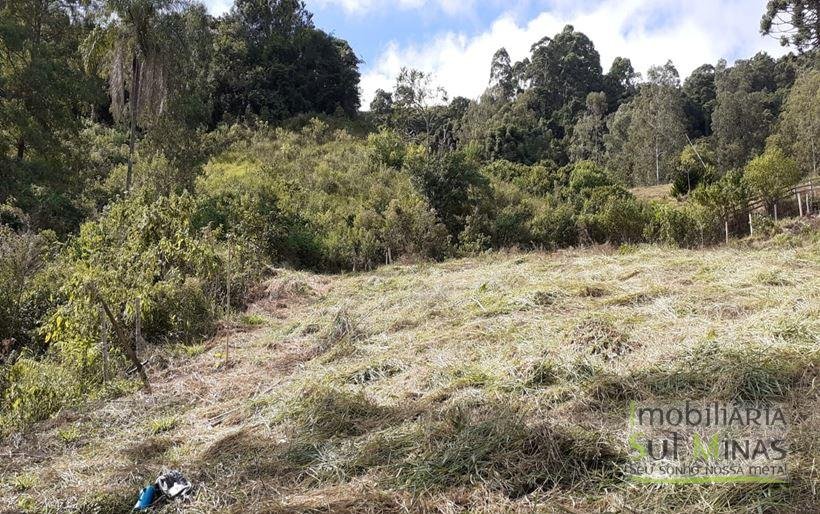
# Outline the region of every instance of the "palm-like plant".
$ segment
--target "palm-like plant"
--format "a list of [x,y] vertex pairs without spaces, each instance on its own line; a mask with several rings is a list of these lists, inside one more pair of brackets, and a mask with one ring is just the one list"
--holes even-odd
[[183,4],[177,0],[107,0],[100,13],[103,20],[82,45],[87,67],[99,69],[108,75],[111,114],[117,122],[129,122],[129,152],[126,182],[126,192],[131,190],[133,171],[133,159],[138,126],[146,126],[165,110],[168,100],[168,75],[173,59],[176,37],[171,15]]

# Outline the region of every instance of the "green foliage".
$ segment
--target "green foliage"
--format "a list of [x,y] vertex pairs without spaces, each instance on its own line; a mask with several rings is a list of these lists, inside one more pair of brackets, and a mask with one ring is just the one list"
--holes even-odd
[[715,159],[714,153],[705,145],[698,144],[696,147],[691,146],[686,146],[680,154],[679,161],[673,180],[672,187],[672,196],[679,198],[687,196],[701,184],[708,184],[714,182],[716,178]]
[[15,426],[24,426],[34,422],[46,419],[65,405],[80,399],[82,392],[82,385],[69,370],[55,363],[27,358],[22,358],[9,368],[6,379],[9,387],[2,394],[3,414],[0,418],[0,432]]
[[763,34],[779,38],[783,46],[793,46],[800,51],[820,48],[820,29],[818,25],[820,21],[820,6],[816,2],[801,0],[769,0],[760,27]]
[[611,130],[608,145],[608,149],[614,161],[609,165],[624,168],[618,171],[632,184],[643,185],[666,183],[671,178],[678,157],[686,142],[685,117],[683,109],[683,97],[679,87],[679,80],[676,69],[668,62],[664,67],[653,67],[650,71],[650,82],[642,87],[629,108],[625,108],[619,120],[624,125],[617,130]]
[[37,274],[49,258],[54,244],[54,233],[34,234],[30,232],[15,232],[6,226],[0,223],[0,341],[11,338],[15,339],[20,347],[31,346],[33,332],[43,312],[34,285]]
[[535,196],[545,196],[560,189],[566,182],[565,170],[558,170],[554,163],[550,161],[542,161],[531,166],[504,160],[497,160],[491,162],[481,169],[481,173],[488,177],[515,184],[528,193]]
[[575,218],[575,212],[571,205],[560,203],[547,203],[536,210],[530,224],[530,230],[534,241],[548,248],[570,247],[578,243],[579,233]]
[[613,181],[605,170],[591,161],[582,161],[574,166],[570,175],[569,182],[569,188],[573,193],[578,194],[590,191],[596,188],[613,185]]
[[379,132],[368,135],[368,143],[372,150],[372,157],[375,162],[382,165],[396,169],[401,169],[407,154],[407,147],[403,140],[395,132],[388,130],[383,130]]
[[743,174],[738,171],[731,171],[719,180],[711,184],[701,184],[693,193],[692,197],[694,202],[708,209],[721,219],[727,221],[732,214],[741,210],[746,204],[748,197],[747,189],[743,179]]
[[644,231],[650,216],[648,207],[630,195],[626,196],[616,194],[605,197],[602,204],[594,214],[586,214],[581,217],[580,223],[584,228],[588,236],[592,241],[600,243],[609,242],[614,244],[637,243],[644,241]]
[[650,220],[645,229],[644,235],[649,241],[683,247],[695,247],[719,241],[719,233],[714,215],[710,210],[697,206],[678,206],[662,203],[655,203],[653,207]]
[[347,42],[315,28],[303,1],[281,1],[240,0],[230,12],[219,20],[216,31],[213,69],[214,85],[215,119],[229,121],[238,119],[276,121],[304,112],[333,114],[338,110],[352,116],[359,107],[358,83],[360,78],[358,68],[359,60]]
[[[441,258],[448,252],[449,235],[426,199],[416,191],[409,175],[374,160],[373,144],[380,145],[382,140],[380,135],[366,142],[353,138],[345,131],[318,133],[312,129],[298,134],[281,130],[261,133],[251,139],[237,142],[230,150],[207,165],[205,174],[197,183],[197,194],[203,207],[200,223],[223,227],[236,227],[263,250],[270,259],[326,270],[362,269],[386,262],[388,255],[396,260],[403,257]],[[413,146],[407,148],[407,161],[426,161],[427,157]]]
[[743,167],[749,160],[762,153],[767,137],[771,134],[774,123],[779,113],[782,97],[794,80],[792,65],[786,60],[776,61],[764,53],[759,53],[750,59],[737,61],[733,67],[727,69],[725,61],[720,63],[716,71],[716,82],[717,94],[712,126],[714,133],[715,148],[718,159],[718,168],[722,171]]
[[784,149],[788,155],[796,160],[802,170],[808,170],[816,176],[820,171],[820,149],[817,144],[820,139],[820,69],[814,68],[803,72],[798,78],[790,92],[785,104],[778,127],[777,133],[773,138],[776,145]]
[[418,188],[434,209],[452,236],[456,237],[465,229],[468,217],[482,199],[489,191],[486,179],[478,170],[476,163],[469,161],[463,153],[451,153],[442,155],[422,155],[408,162],[406,168]]
[[761,197],[769,207],[778,199],[784,196],[790,188],[798,183],[800,179],[800,173],[794,160],[790,159],[778,148],[774,147],[769,149],[761,156],[755,158],[747,164],[744,174],[744,181],[752,194]]

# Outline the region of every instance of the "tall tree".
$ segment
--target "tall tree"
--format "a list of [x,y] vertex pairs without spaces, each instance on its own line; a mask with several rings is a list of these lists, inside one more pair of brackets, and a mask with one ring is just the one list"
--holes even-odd
[[769,0],[766,10],[761,21],[761,32],[765,35],[770,35],[779,38],[783,46],[793,46],[800,51],[820,48],[820,0]]
[[694,138],[711,135],[711,121],[716,102],[715,68],[710,64],[704,64],[693,71],[689,77],[684,81],[683,90],[686,102],[685,106],[689,121],[691,134]]
[[798,163],[802,169],[816,175],[820,172],[820,69],[811,69],[804,72],[798,79],[791,90],[782,113],[776,136],[776,144],[785,149]]
[[568,25],[553,38],[546,37],[532,46],[532,57],[528,69],[528,77],[531,82],[531,98],[532,106],[539,115],[550,123],[559,138],[564,138],[564,132],[569,132],[579,116],[584,110],[586,97],[590,92],[602,90],[603,74],[600,62],[600,56],[591,40],[583,33],[575,31],[574,26]]
[[621,155],[616,158],[628,166],[633,184],[659,184],[667,181],[674,172],[679,154],[686,142],[682,94],[680,90],[678,72],[670,61],[663,66],[657,66],[650,69],[648,74],[649,82],[643,85],[633,104],[630,115],[630,122],[625,142],[620,145]]
[[752,158],[762,152],[779,110],[777,71],[777,65],[773,59],[762,52],[751,59],[737,61],[734,67],[727,68],[723,60],[716,69],[716,105],[712,117],[712,126],[718,158],[718,168],[724,171],[734,168],[741,168]]
[[301,113],[314,112],[333,114],[339,111],[354,116],[360,105],[358,88],[360,77],[358,69],[359,59],[346,42],[315,28],[303,0],[238,0],[230,12],[219,21],[217,29],[214,71],[216,120],[256,117],[273,122]]
[[447,102],[447,92],[441,87],[434,84],[432,75],[414,69],[402,68],[397,80],[393,96],[395,112],[397,122],[404,130],[408,137],[415,139],[423,139],[429,148],[436,128],[436,106]]
[[171,68],[179,37],[175,30],[178,26],[172,22],[171,14],[177,12],[182,5],[175,0],[107,0],[101,12],[101,24],[84,43],[85,58],[88,65],[94,69],[103,63],[108,77],[111,113],[117,122],[127,122],[129,135],[129,149],[125,190],[130,191],[132,186],[134,157],[138,129],[148,125],[166,109],[169,96],[169,75],[174,72]]
[[575,162],[588,160],[602,166],[605,159],[605,150],[604,139],[606,127],[605,117],[608,107],[607,97],[604,92],[590,93],[587,97],[587,113],[575,125],[569,149],[570,158]]
[[622,103],[616,112],[609,116],[606,121],[607,129],[604,138],[606,166],[617,178],[621,183],[631,185],[635,183],[633,173],[634,156],[629,152],[629,139],[631,132],[632,119],[635,108],[635,101]]
[[616,57],[613,62],[608,73],[604,76],[604,81],[608,98],[610,102],[610,110],[614,111],[623,103],[628,101],[637,94],[641,74],[635,71],[630,59],[621,57]]
[[62,145],[62,135],[79,127],[77,112],[87,90],[83,87],[85,80],[76,57],[77,39],[81,36],[80,27],[71,21],[77,17],[77,3],[70,1],[48,0],[5,0],[0,3],[0,154],[5,155],[9,147],[17,161],[23,161],[30,149],[41,155],[57,155]]
[[490,80],[489,84],[490,90],[496,93],[496,96],[502,99],[511,100],[517,92],[517,85],[515,80],[513,66],[509,54],[505,48],[500,48],[494,55],[491,63]]

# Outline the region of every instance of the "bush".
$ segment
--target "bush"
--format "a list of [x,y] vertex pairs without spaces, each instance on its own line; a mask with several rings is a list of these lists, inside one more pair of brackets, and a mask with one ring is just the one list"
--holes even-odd
[[650,242],[687,247],[693,247],[714,242],[720,238],[714,213],[700,206],[685,206],[681,207],[662,203],[655,203],[652,208],[650,218],[644,234]]
[[171,282],[160,282],[153,289],[150,296],[141,302],[143,320],[142,324],[143,336],[148,343],[173,342],[196,343],[207,337],[213,335],[215,327],[214,320],[216,316],[214,311],[215,307],[206,295],[200,279],[190,276],[181,285]]
[[572,206],[565,204],[558,204],[546,203],[537,209],[530,224],[530,229],[533,238],[533,242],[551,249],[572,246],[578,243],[578,230],[575,220],[575,215]]
[[401,169],[404,163],[407,153],[407,149],[405,143],[395,132],[388,130],[383,130],[380,132],[368,135],[368,145],[371,149],[372,154],[372,158],[375,163],[396,169]]
[[744,181],[747,185],[751,193],[762,198],[769,208],[774,202],[785,195],[790,188],[798,183],[800,179],[800,174],[795,161],[789,158],[777,147],[769,149],[762,155],[754,159],[747,164],[744,175]]
[[630,195],[611,194],[603,200],[603,205],[593,214],[586,214],[581,217],[581,224],[585,228],[590,239],[595,242],[602,243],[609,242],[614,244],[637,243],[644,241],[644,232],[649,219],[649,215],[647,206]]
[[23,426],[48,418],[66,404],[79,399],[81,391],[80,384],[68,369],[53,363],[35,360],[30,358],[20,358],[9,370],[7,378],[8,386],[1,398],[4,407],[2,418],[0,418],[0,431],[11,426]]
[[145,333],[150,342],[161,342],[177,337],[191,340],[208,334],[217,305],[224,304],[226,284],[226,258],[230,247],[231,290],[234,299],[240,299],[258,276],[262,264],[254,249],[239,236],[228,241],[222,239],[218,231],[198,230],[193,225],[197,205],[189,195],[168,197],[152,202],[137,194],[112,205],[98,221],[84,223],[79,235],[68,243],[65,250],[47,270],[60,285],[58,305],[49,311],[38,333],[50,344],[49,352],[54,361],[78,372],[78,382],[94,385],[100,378],[95,356],[102,318],[99,301],[101,297],[129,332],[134,328],[134,299],[141,296]]
[[716,180],[715,159],[714,153],[705,145],[698,143],[697,150],[690,145],[685,147],[679,157],[673,180],[671,193],[674,198],[684,198],[702,184],[711,184]]
[[569,189],[574,193],[578,194],[586,191],[590,191],[600,187],[610,186],[614,183],[608,173],[592,161],[582,161],[574,165],[571,172],[569,180]]
[[448,154],[419,156],[408,162],[406,168],[417,188],[433,207],[451,235],[458,236],[465,228],[468,216],[472,214],[479,202],[489,194],[489,185],[485,177],[480,174],[475,163],[469,160],[460,151]]
[[5,226],[0,224],[0,341],[10,338],[17,340],[20,346],[30,346],[32,333],[42,313],[30,292],[30,287],[44,263],[50,256],[51,249],[54,245],[55,235],[50,231],[39,234],[28,232],[16,232]]
[[[396,260],[405,255],[426,258],[441,258],[449,252],[449,235],[425,199],[414,186],[408,173],[385,166],[384,159],[391,160],[398,143],[388,131],[375,135],[367,142],[354,139],[344,131],[315,133],[316,126],[309,125],[301,134],[279,130],[235,142],[228,151],[211,161],[197,184],[197,195],[202,198],[202,218],[198,223],[241,233],[261,248],[270,260],[325,271],[370,268],[386,261],[389,256]],[[427,157],[412,145],[402,156],[403,162],[426,161]]]

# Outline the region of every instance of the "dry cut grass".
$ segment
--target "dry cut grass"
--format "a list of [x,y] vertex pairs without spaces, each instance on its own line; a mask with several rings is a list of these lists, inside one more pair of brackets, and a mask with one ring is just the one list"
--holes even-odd
[[[820,363],[820,241],[816,235],[698,252],[648,246],[622,251],[604,248],[548,254],[496,254],[438,264],[386,267],[372,273],[331,277],[279,271],[251,310],[254,322],[221,335],[198,352],[180,352],[153,363],[154,397],[136,394],[61,415],[29,431],[9,437],[0,447],[0,508],[50,512],[124,512],[132,506],[138,489],[167,467],[182,469],[198,487],[191,512],[808,512],[817,508],[820,407],[817,376]],[[793,408],[790,484],[644,486],[623,479],[627,411],[630,400],[681,398],[783,402]],[[222,366],[225,336],[231,340],[231,364]]]

